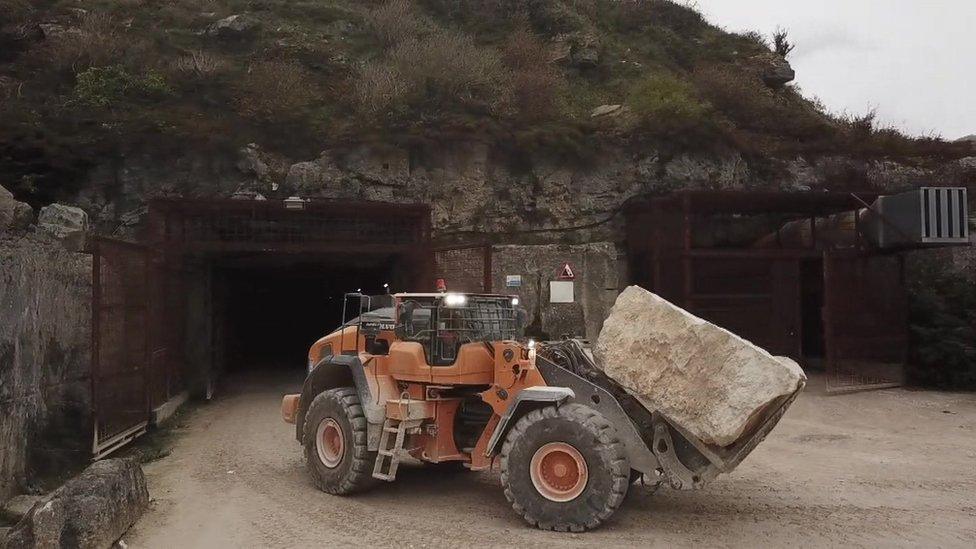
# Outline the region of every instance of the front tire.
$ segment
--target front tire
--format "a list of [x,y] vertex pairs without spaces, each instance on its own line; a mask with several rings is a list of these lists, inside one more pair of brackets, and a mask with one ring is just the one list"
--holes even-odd
[[623,501],[629,487],[630,468],[623,443],[619,441],[614,427],[602,414],[586,406],[574,403],[558,407],[552,406],[532,411],[517,422],[507,436],[501,452],[501,480],[505,495],[515,511],[531,524],[545,530],[580,532],[598,527],[613,514]]
[[330,494],[345,495],[364,489],[372,483],[372,470],[377,452],[369,452],[367,444],[367,424],[357,392],[352,388],[338,388],[323,392],[315,397],[308,410],[303,429],[303,441],[307,466],[313,481],[318,488]]

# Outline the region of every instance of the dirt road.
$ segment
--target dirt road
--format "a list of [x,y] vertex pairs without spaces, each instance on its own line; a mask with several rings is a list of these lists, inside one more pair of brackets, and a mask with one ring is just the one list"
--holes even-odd
[[399,480],[361,496],[341,498],[318,492],[308,480],[293,428],[279,420],[280,394],[298,389],[300,379],[285,381],[256,377],[231,383],[216,400],[195,410],[185,421],[170,456],[145,466],[153,502],[150,510],[124,538],[130,547],[296,547],[365,545],[438,546],[481,544],[489,546],[778,546],[915,546],[972,547],[976,542],[976,395],[891,390],[842,396],[826,396],[816,378],[773,433],[738,470],[699,492],[677,492],[663,487],[655,494],[636,486],[610,524],[596,532],[575,535],[541,532],[528,527],[511,511],[499,487],[497,473],[462,473],[448,477],[419,469],[402,469]]

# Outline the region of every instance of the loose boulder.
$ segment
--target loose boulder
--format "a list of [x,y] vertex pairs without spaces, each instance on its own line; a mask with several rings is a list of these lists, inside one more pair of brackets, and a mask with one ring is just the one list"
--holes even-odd
[[38,218],[38,229],[58,238],[65,238],[79,232],[84,232],[88,230],[88,216],[81,208],[55,203],[41,209]]
[[206,34],[217,38],[234,40],[248,38],[254,35],[260,27],[260,21],[250,15],[244,14],[236,14],[217,21],[210,25],[206,30]]
[[78,476],[70,480],[57,490],[37,502],[2,542],[4,548],[38,547],[49,548],[61,547],[102,549],[112,546],[143,513],[148,508],[149,496],[145,478],[141,467],[134,460],[112,459],[96,462]]
[[778,89],[793,81],[796,77],[796,72],[788,61],[784,58],[777,56],[772,56],[764,60],[765,66],[762,73],[763,82],[770,88]]
[[775,400],[798,390],[807,379],[802,370],[793,360],[774,356],[736,335],[702,319],[637,286],[626,289],[618,298],[603,326],[595,350],[598,365],[648,409],[659,411],[705,443],[724,447],[736,443],[752,426],[759,413]]

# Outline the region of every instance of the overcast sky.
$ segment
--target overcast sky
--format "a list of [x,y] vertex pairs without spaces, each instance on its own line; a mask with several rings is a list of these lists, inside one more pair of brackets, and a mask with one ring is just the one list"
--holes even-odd
[[938,134],[950,140],[976,133],[976,0],[699,0],[693,1],[712,23],[732,31],[756,30],[768,36],[778,25],[787,28],[797,48],[789,58],[797,72],[797,83],[807,96],[817,96],[832,112],[861,114],[875,107],[882,122],[914,134]]

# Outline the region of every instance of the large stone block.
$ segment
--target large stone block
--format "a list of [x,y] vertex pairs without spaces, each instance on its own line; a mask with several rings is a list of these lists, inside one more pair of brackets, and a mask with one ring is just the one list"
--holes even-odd
[[631,286],[620,295],[605,322],[595,349],[598,365],[612,378],[650,410],[658,410],[707,444],[727,446],[737,441],[751,427],[759,412],[779,397],[795,392],[806,379],[802,369],[790,359],[774,356],[736,335],[695,316],[640,287]]
[[4,548],[37,547],[105,548],[112,546],[144,512],[148,508],[149,496],[146,481],[141,467],[134,460],[112,459],[97,462],[58,489],[34,504],[28,513],[13,529],[4,541]]

